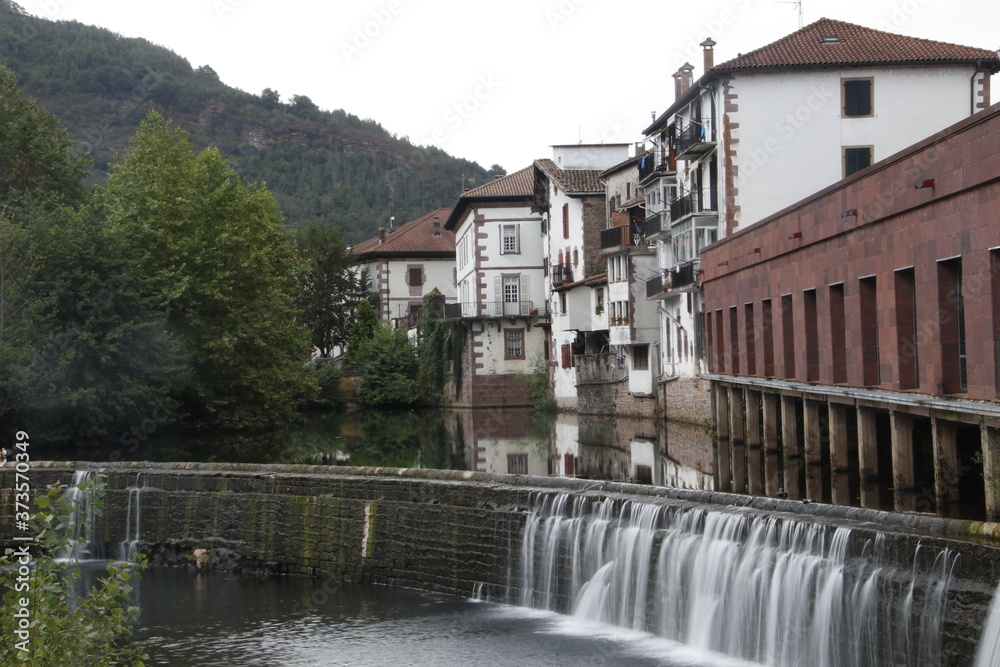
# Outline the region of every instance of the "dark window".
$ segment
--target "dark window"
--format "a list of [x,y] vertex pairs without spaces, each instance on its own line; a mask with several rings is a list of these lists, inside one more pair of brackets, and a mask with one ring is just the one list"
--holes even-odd
[[409,276],[408,277],[408,282],[409,286],[418,287],[423,285],[423,270],[419,267],[412,267],[408,269]]
[[872,161],[872,149],[869,145],[864,147],[850,147],[844,148],[844,176],[847,177],[871,165]]
[[863,384],[867,386],[880,384],[880,369],[878,323],[877,282],[874,276],[859,280],[863,377]]
[[774,377],[774,343],[773,326],[772,303],[770,299],[766,299],[761,302],[762,324],[761,330],[763,339],[764,366],[763,371],[765,377]]
[[819,346],[818,325],[817,294],[815,289],[810,289],[803,292],[806,355],[806,381],[819,381]]
[[505,329],[505,359],[525,359],[524,344],[524,329]]
[[915,288],[915,273],[913,268],[895,271],[895,302],[899,381],[901,389],[911,389],[919,386],[919,372],[917,322],[917,306]]
[[565,369],[566,368],[570,368],[572,365],[572,360],[571,345],[567,343],[561,346],[561,367]]
[[528,470],[527,461],[527,454],[507,454],[508,474],[527,474]]
[[843,94],[844,116],[848,117],[867,116],[873,115],[872,98],[872,79],[849,79],[843,81]]
[[740,374],[739,335],[738,318],[736,305],[729,308],[729,337],[730,357],[732,361],[731,368],[731,372],[734,376]]
[[833,368],[833,383],[843,383],[847,381],[846,342],[845,303],[844,283],[829,286],[830,327]]
[[781,299],[782,310],[781,314],[782,322],[782,343],[783,353],[782,357],[784,366],[784,377],[787,379],[794,379],[796,375],[795,366],[794,323],[793,303],[791,295],[783,295]]
[[961,258],[938,262],[939,311],[941,324],[942,379],[943,393],[947,394],[967,392],[965,323],[964,312],[964,300]]
[[633,370],[649,370],[649,345],[637,345],[632,348],[633,356]]
[[744,321],[747,367],[747,374],[752,376],[757,374],[756,361],[756,345],[754,307],[752,303],[747,303],[744,307]]

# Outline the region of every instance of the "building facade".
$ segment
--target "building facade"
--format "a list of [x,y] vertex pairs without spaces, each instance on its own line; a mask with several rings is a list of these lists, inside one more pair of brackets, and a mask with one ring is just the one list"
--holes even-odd
[[974,518],[1000,517],[1000,487],[989,471],[996,470],[1000,448],[1000,188],[1000,105],[995,105],[863,170],[703,250],[706,335],[718,434],[719,488],[870,507]]
[[368,270],[370,291],[378,295],[378,314],[380,320],[393,322],[396,327],[408,328],[415,325],[416,316],[422,305],[424,295],[436,290],[444,296],[445,303],[456,302],[455,234],[443,226],[453,210],[441,208],[394,229],[381,229],[378,237],[364,241],[350,249],[358,270]]
[[547,352],[545,327],[549,320],[543,264],[543,215],[532,210],[534,191],[534,167],[529,167],[463,193],[443,226],[455,234],[457,303],[446,310],[448,317],[459,320],[464,336],[462,371],[454,380],[457,406],[531,406],[525,378],[532,370],[533,362],[544,359]]

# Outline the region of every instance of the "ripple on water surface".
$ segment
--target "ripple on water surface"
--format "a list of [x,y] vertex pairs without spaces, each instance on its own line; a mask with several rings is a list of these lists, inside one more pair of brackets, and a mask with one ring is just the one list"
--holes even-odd
[[598,624],[584,623],[561,615],[486,602],[476,602],[418,592],[375,586],[350,585],[338,588],[304,578],[249,578],[157,568],[145,573],[137,595],[143,615],[135,633],[150,658],[147,664],[176,667],[222,665],[271,666],[362,666],[403,665],[444,667],[549,665],[582,667],[606,665],[667,666],[748,665],[647,635]]

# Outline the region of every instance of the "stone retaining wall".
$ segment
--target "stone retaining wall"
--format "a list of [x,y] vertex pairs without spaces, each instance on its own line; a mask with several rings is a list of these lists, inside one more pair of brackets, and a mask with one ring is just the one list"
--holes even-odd
[[[50,484],[69,484],[75,470],[103,471],[108,485],[105,514],[98,539],[112,545],[125,540],[130,487],[141,487],[141,548],[154,562],[193,563],[194,549],[209,549],[213,565],[377,583],[469,596],[481,589],[492,597],[501,597],[518,574],[508,570],[519,561],[521,530],[538,493],[568,492],[662,502],[678,501],[730,505],[836,521],[854,521],[859,534],[889,531],[893,560],[905,567],[922,551],[918,546],[948,548],[960,554],[955,565],[945,639],[952,664],[961,664],[974,650],[1000,570],[1000,525],[722,493],[553,477],[512,476],[473,472],[277,465],[145,463],[34,463],[30,473],[32,489],[39,490]],[[14,468],[8,463],[0,468],[0,538],[9,546],[14,532]]]

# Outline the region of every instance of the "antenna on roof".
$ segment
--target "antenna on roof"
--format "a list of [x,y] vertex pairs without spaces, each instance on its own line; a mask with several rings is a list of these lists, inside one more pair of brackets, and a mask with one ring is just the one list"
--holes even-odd
[[802,0],[774,0],[779,4],[792,4],[796,6],[798,10],[798,19],[799,29],[803,29],[803,15]]

